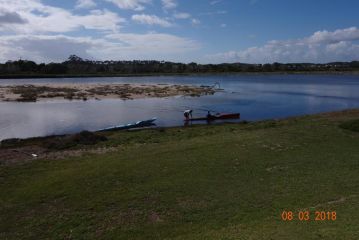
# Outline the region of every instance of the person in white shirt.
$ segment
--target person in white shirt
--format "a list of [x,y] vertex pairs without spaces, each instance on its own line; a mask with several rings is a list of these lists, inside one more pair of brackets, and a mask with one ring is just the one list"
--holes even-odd
[[185,110],[184,113],[184,117],[187,119],[185,120],[190,120],[191,117],[192,119],[192,114],[193,110],[189,109],[190,110]]

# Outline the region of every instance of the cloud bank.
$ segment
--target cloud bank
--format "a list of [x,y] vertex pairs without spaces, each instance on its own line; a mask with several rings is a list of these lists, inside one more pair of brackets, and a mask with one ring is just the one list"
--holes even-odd
[[168,27],[172,26],[172,23],[171,23],[165,19],[159,18],[158,16],[154,15],[138,14],[136,14],[132,16],[132,20],[138,23],[150,25],[158,25],[164,27]]
[[161,60],[168,59],[174,61],[178,60],[179,56],[200,48],[200,44],[194,40],[183,38],[168,34],[155,33],[139,34],[120,33],[116,34],[110,34],[100,39],[88,37],[71,37],[63,35],[39,35],[35,36],[29,35],[25,35],[9,36],[0,38],[0,61],[14,60],[28,56],[31,56],[31,60],[38,62],[61,62],[68,58],[68,55],[75,54],[84,58],[96,60],[107,60],[111,59],[116,60],[151,59]]
[[78,0],[76,6],[74,7],[79,8],[92,8],[97,6],[97,4],[92,0]]
[[[144,59],[171,60],[175,61],[189,52],[199,49],[201,45],[196,41],[171,34],[153,32],[135,33],[122,33],[122,27],[130,22],[113,11],[105,9],[92,9],[100,4],[92,0],[80,0],[74,1],[73,10],[50,6],[39,0],[0,0],[0,61],[4,62],[8,60],[27,59],[39,62],[60,62],[66,60],[70,54],[75,54],[84,58],[98,60],[123,60]],[[140,24],[169,27],[173,24],[166,19],[153,15],[142,14],[133,14],[130,20]],[[150,3],[150,0],[102,0],[110,2],[122,9],[127,9],[135,11],[141,11],[145,9],[145,5]],[[173,1],[164,1],[159,3],[169,9],[178,5]],[[77,14],[78,8],[86,14]]]
[[[199,12],[187,11],[180,6],[180,1],[172,0],[72,0],[72,5],[65,8],[46,4],[44,0],[0,0],[0,61],[15,60],[20,58],[34,60],[40,62],[63,61],[71,54],[75,54],[85,58],[103,60],[110,59],[117,60],[148,59],[178,61],[198,61],[202,63],[238,62],[259,63],[286,62],[322,62],[359,60],[359,29],[355,27],[345,28],[332,31],[318,31],[307,37],[296,39],[268,41],[265,45],[239,50],[240,46],[230,51],[204,55],[212,50],[204,49],[199,49],[212,39],[203,39],[201,43],[191,38],[178,35],[182,31],[194,38],[198,37],[202,29],[227,28],[229,31],[232,25],[222,21],[210,27],[206,18],[217,19],[224,17],[227,11],[213,7],[217,5],[224,5],[221,0],[213,0],[206,3],[211,7]],[[152,11],[155,6],[161,11]],[[188,28],[196,28],[195,33]]]
[[178,4],[177,3],[175,0],[162,0],[163,8],[169,10],[167,9],[172,9],[176,8]]
[[142,11],[145,9],[145,5],[151,2],[150,0],[105,0],[112,3],[121,9],[126,9],[138,11]]
[[355,27],[345,28],[330,32],[325,30],[316,32],[310,36],[302,39],[298,39],[282,41],[277,40],[269,41],[265,45],[258,47],[253,47],[240,51],[230,51],[206,56],[206,61],[211,62],[235,62],[258,63],[289,62],[310,62],[323,63],[335,61],[344,61],[359,60],[359,45],[355,42],[359,40],[359,29]]

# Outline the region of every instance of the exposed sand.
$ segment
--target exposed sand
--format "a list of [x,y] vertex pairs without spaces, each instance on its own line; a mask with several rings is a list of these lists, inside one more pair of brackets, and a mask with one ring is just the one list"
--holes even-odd
[[33,84],[29,85],[7,86],[0,86],[0,101],[8,101],[31,102],[52,99],[65,99],[72,100],[76,99],[80,100],[97,99],[134,99],[154,97],[186,96],[195,96],[210,95],[215,93],[215,91],[212,87],[204,86],[177,85],[159,84],[78,84]]

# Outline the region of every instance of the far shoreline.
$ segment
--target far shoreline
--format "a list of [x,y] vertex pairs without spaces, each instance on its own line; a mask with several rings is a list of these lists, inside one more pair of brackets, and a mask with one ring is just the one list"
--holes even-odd
[[0,75],[0,80],[7,79],[35,79],[42,78],[40,79],[53,78],[107,78],[130,77],[161,77],[172,76],[176,77],[187,76],[202,76],[217,75],[221,76],[228,75],[355,75],[355,76],[359,75],[359,71],[302,71],[304,72],[299,71],[291,72],[279,71],[277,72],[208,72],[200,73],[202,72],[182,73],[155,73],[133,74],[36,74],[32,75],[24,74],[25,75],[20,74]]

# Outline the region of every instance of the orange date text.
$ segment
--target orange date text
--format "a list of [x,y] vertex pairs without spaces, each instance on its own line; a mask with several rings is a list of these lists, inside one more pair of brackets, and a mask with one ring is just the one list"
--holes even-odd
[[336,211],[317,211],[313,212],[307,211],[299,211],[297,212],[293,211],[283,211],[281,214],[281,219],[284,221],[332,221],[336,221],[337,219],[337,215]]

